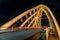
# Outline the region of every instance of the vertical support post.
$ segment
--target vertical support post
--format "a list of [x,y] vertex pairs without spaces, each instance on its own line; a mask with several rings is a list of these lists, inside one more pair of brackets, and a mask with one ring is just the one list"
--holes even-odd
[[23,21],[22,17],[21,19],[20,19],[22,23]]
[[41,25],[42,21],[41,23],[42,15],[43,9],[42,11],[42,8],[39,12],[40,18],[40,27],[42,24]]
[[26,17],[27,18],[28,18],[27,14]]
[[46,33],[46,40],[48,40],[49,36],[49,29],[48,28],[45,29],[46,31],[45,35]]
[[39,24],[41,27],[41,16],[39,20]]
[[38,19],[36,17],[35,21],[35,26],[38,26],[36,24],[37,24],[36,20]]

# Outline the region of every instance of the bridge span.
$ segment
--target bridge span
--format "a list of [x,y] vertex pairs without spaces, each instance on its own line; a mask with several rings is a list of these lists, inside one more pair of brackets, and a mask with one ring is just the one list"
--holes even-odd
[[[52,12],[49,8],[49,7],[43,4],[40,4],[34,7],[34,8],[32,8],[30,10],[28,10],[15,17],[15,18],[12,19],[11,20],[0,26],[0,40],[60,40],[60,29],[59,29],[59,26],[57,20],[55,18]],[[43,33],[43,36],[42,36]],[[44,29],[42,30],[42,29]],[[42,38],[43,37],[43,38]]]

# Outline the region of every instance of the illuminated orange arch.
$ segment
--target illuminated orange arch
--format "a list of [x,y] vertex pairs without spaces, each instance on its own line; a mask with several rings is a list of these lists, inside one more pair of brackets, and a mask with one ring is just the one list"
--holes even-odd
[[[50,23],[50,27],[56,29],[57,32],[60,39],[60,30],[59,30],[59,26],[52,12],[51,11],[47,6],[43,4],[37,5],[37,6],[20,14],[21,14],[16,17],[5,23],[5,24],[2,25],[0,29],[6,29],[15,23],[16,21],[20,20],[20,18],[23,23],[19,26],[19,28],[22,28],[26,24],[26,22],[29,22],[29,20],[34,16],[34,19],[28,24],[28,26],[27,26],[29,28],[30,25],[33,23],[33,27],[35,25],[36,26],[39,26],[35,24],[38,24],[39,21],[38,20],[40,18],[40,20],[41,20],[42,12],[44,11],[47,17],[47,16]],[[26,16],[27,19],[23,22],[23,20],[21,19],[23,16]],[[30,13],[30,17],[28,19],[27,14],[29,14]],[[35,13],[32,15],[32,10]],[[36,21],[33,23],[33,21]],[[40,23],[40,26],[41,26],[41,23]],[[37,15],[35,16],[35,15]],[[41,21],[40,22],[41,22]]]

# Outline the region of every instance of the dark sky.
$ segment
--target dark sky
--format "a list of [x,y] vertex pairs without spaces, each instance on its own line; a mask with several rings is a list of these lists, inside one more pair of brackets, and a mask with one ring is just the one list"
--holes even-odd
[[57,20],[59,23],[60,25],[60,13],[59,15],[60,11],[60,1],[54,0],[0,0],[0,25],[4,23],[18,15],[23,12],[39,4],[46,4],[49,8],[50,6],[50,8],[55,16]]

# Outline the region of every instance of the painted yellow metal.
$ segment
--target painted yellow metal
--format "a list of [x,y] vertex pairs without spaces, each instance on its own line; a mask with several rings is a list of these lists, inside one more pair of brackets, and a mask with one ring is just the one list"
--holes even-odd
[[44,9],[43,7],[43,12],[44,10],[46,14],[53,27],[53,29],[54,27],[56,31],[57,31],[59,39],[60,39],[60,31],[59,33],[60,29],[59,31],[59,26],[54,16],[53,15],[53,14],[47,6],[46,5]]
[[26,17],[27,18],[28,18],[27,14]]
[[27,27],[28,29],[33,22],[34,20],[35,22],[36,16],[30,23]]
[[30,19],[37,13],[35,13],[31,16],[24,22],[18,27],[21,28],[22,28],[29,20]]
[[[42,12],[44,11],[49,21],[50,25],[51,28],[53,28],[54,30],[56,30],[57,33],[58,34],[59,40],[60,40],[60,29],[59,29],[59,26],[53,14],[49,8],[45,5],[43,4],[37,5],[36,7],[30,9],[30,10],[28,10],[20,14],[21,14],[11,20],[2,25],[0,28],[0,29],[4,30],[3,29],[6,29],[15,23],[16,21],[21,20],[21,22],[23,22],[23,23],[20,25],[19,28],[22,28],[28,22],[29,24],[28,24],[28,27],[33,23],[33,27],[35,25],[37,27],[38,25],[37,25],[39,21],[38,19],[40,19],[40,26],[41,26],[41,18],[42,18]],[[23,20],[21,19],[23,16],[26,16],[26,20],[23,22]],[[30,17],[28,18],[27,14],[30,14]],[[31,19],[32,21],[30,23],[29,20]],[[36,21],[33,23],[33,20]],[[32,18],[34,16],[35,19]],[[39,18],[38,16],[40,16]],[[40,9],[38,10],[38,9]],[[35,16],[35,15],[37,15]],[[35,17],[36,17],[36,18]]]
[[49,33],[49,29],[48,28],[44,29],[46,30],[45,35],[46,33],[46,40],[48,40]]
[[23,19],[21,17],[20,21],[23,22]]
[[26,15],[31,11],[32,11],[38,7],[39,9],[39,6],[37,6],[29,10],[22,13],[16,17],[7,22],[0,27],[0,29],[6,29],[12,25],[18,20],[22,18],[22,17]]

